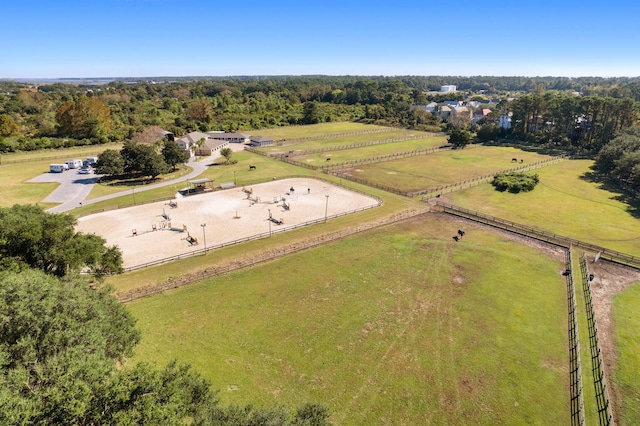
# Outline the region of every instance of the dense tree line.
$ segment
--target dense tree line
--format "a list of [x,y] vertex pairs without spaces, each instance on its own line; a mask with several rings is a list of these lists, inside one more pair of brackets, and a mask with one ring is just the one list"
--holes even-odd
[[596,160],[595,166],[597,171],[606,179],[610,178],[622,184],[623,187],[629,188],[636,194],[640,193],[640,127],[633,127],[624,130],[615,138],[602,148]]
[[[100,282],[99,275],[121,271],[122,258],[118,249],[106,247],[103,239],[94,235],[85,235],[74,232],[75,219],[67,214],[47,214],[39,206],[16,206],[0,209],[3,226],[0,230],[0,424],[5,425],[207,425],[243,425],[256,424],[321,426],[328,424],[328,410],[319,404],[305,403],[294,411],[283,407],[222,406],[211,384],[189,366],[173,362],[160,369],[144,364],[127,362],[140,338],[133,318]],[[88,270],[95,274],[79,274]]]
[[[115,81],[99,86],[60,84],[42,85],[36,90],[26,85],[12,82],[0,82],[0,152],[34,149],[128,140],[151,126],[161,127],[178,135],[197,130],[248,130],[269,127],[332,121],[359,120],[395,125],[423,127],[436,130],[441,123],[409,112],[409,106],[433,100],[460,99],[472,92],[482,92],[486,98],[504,98],[510,93],[527,93],[537,91],[578,91],[584,95],[618,99],[629,98],[638,101],[640,97],[640,80],[628,78],[497,77],[415,76],[394,77],[318,76],[257,76],[257,77],[177,79],[155,83],[140,80],[134,83]],[[424,93],[438,89],[445,84],[457,84],[459,91],[445,95]]]
[[112,176],[124,175],[144,177],[148,176],[153,179],[162,174],[168,173],[171,170],[175,170],[177,165],[186,162],[189,158],[189,153],[181,149],[175,141],[165,141],[159,152],[156,145],[149,145],[128,140],[120,151],[109,149],[105,150],[98,156],[98,160],[96,164],[96,173]]
[[505,107],[513,111],[512,124],[514,134],[522,138],[539,143],[550,143],[570,148],[576,148],[590,152],[596,153],[619,132],[635,124],[638,120],[639,112],[638,105],[631,98],[617,98],[592,96],[588,97],[567,95],[554,92],[548,92],[543,94],[537,93],[529,94],[518,98]]

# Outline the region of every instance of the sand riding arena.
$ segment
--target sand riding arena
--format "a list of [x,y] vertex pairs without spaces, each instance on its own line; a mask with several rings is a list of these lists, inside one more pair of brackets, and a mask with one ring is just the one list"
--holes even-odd
[[208,250],[252,238],[265,237],[270,234],[320,222],[338,216],[378,206],[379,200],[320,180],[307,178],[292,178],[184,197],[177,195],[175,201],[160,202],[103,212],[80,218],[77,227],[78,231],[99,235],[106,239],[108,245],[117,245],[123,254],[125,268],[157,263],[174,258],[202,252],[206,246]]

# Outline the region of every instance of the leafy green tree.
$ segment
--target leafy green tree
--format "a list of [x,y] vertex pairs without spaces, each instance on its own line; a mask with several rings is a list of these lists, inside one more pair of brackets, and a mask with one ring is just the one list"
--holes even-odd
[[95,138],[104,136],[111,127],[110,109],[99,99],[95,97],[90,97],[82,96],[76,102],[68,101],[62,104],[56,111],[56,121],[58,124],[58,131],[60,135],[73,137],[78,139],[87,138]]
[[174,141],[166,141],[162,150],[162,155],[166,163],[175,171],[177,164],[185,163],[189,160],[190,156],[188,152],[184,150]]
[[448,142],[456,149],[462,149],[471,142],[471,134],[468,130],[462,129],[453,128],[449,132]]
[[153,179],[162,174],[168,173],[172,168],[164,161],[163,157],[154,150],[153,151],[146,153],[143,158],[143,162],[141,170],[141,173],[146,176],[149,176]]
[[424,92],[424,91],[417,89],[412,89],[411,94],[412,100],[414,105],[426,105],[428,102],[428,100]]
[[520,172],[512,172],[510,173],[500,173],[495,176],[491,183],[500,192],[508,191],[512,193],[528,192],[534,189],[539,182],[539,176],[536,174],[531,175]]
[[126,357],[132,355],[134,346],[139,342],[139,332],[134,329],[134,320],[127,310],[110,295],[108,289],[96,289],[77,279],[62,281],[38,271],[28,270],[20,272],[0,272],[0,356],[0,425],[43,424],[151,424],[174,425],[182,424],[206,404],[216,404],[207,382],[189,368],[172,363],[162,370],[155,370],[144,364],[123,369],[118,366]]
[[231,148],[225,147],[226,148],[222,148],[220,151],[221,156],[225,158],[227,165],[231,160],[231,156],[232,158],[233,151]]
[[213,114],[211,104],[204,99],[195,99],[191,104],[186,110],[186,114],[189,119],[199,123],[208,123],[211,121]]
[[12,117],[7,114],[0,114],[0,136],[9,136],[18,135],[20,132],[20,128],[17,124]]
[[477,132],[477,138],[482,142],[487,142],[493,140],[497,138],[500,132],[499,126],[492,124],[483,124]]
[[305,102],[303,106],[303,113],[302,124],[316,124],[321,122],[320,117],[320,112],[319,107],[317,102]]
[[39,271],[29,269],[18,272],[0,270],[0,391],[0,424],[9,426],[30,424],[47,425],[51,424],[80,425],[100,424],[127,425],[180,425],[261,424],[327,426],[327,409],[317,404],[304,404],[294,411],[281,408],[256,409],[252,407],[221,407],[208,381],[188,366],[171,362],[163,369],[155,369],[144,363],[121,367],[126,358],[131,356],[140,336],[134,325],[135,321],[126,308],[112,297],[108,288],[92,288],[79,277],[62,280]]
[[61,277],[73,272],[79,272],[87,268],[96,275],[102,275],[122,272],[122,255],[117,247],[105,247],[106,240],[94,234],[85,234],[75,231],[76,219],[68,214],[48,214],[41,207],[33,205],[15,205],[9,208],[0,208],[0,221],[3,225],[0,229],[0,257],[5,265],[12,264],[16,265],[25,264],[53,275]]
[[107,149],[97,156],[98,158],[96,166],[96,173],[112,176],[124,174],[124,160],[120,152],[112,149]]
[[200,138],[199,140],[195,142],[195,144],[197,148],[196,152],[199,152],[202,147],[206,141],[205,138]]
[[622,132],[601,149],[596,159],[595,165],[598,171],[606,175],[613,173],[617,166],[617,162],[625,156],[631,153],[640,151],[640,127],[631,127]]
[[126,172],[134,173],[138,173],[144,176],[150,176],[155,179],[158,175],[170,172],[170,166],[164,160],[162,156],[158,153],[154,147],[146,145],[128,142],[124,144],[121,152],[124,162]]

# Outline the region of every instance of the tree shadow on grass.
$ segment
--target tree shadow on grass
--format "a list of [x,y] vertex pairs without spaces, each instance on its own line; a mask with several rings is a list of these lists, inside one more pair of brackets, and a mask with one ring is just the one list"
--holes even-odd
[[621,187],[618,182],[608,176],[598,173],[594,166],[592,166],[590,171],[583,174],[580,179],[597,184],[598,188],[615,194],[611,199],[624,203],[627,207],[626,211],[631,214],[635,218],[640,218],[640,200],[632,192]]
[[[536,144],[516,139],[497,139],[497,140],[485,142],[483,144],[484,146],[509,147],[519,149],[523,151],[536,153],[542,155],[556,156],[567,155],[574,157],[577,155],[576,151],[560,145],[548,144]],[[588,153],[582,152],[579,157],[588,158],[592,158],[592,155]]]
[[153,179],[148,176],[130,175],[121,175],[119,176],[104,176],[100,178],[100,183],[104,185],[113,187],[126,186],[144,186],[153,183],[158,182],[162,178],[157,178]]

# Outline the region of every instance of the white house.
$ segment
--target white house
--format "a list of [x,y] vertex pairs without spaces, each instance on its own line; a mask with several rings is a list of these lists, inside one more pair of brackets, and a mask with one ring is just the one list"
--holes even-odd
[[500,116],[499,120],[499,124],[502,129],[511,129],[511,125],[512,113],[507,113],[509,114],[504,114]]
[[198,142],[202,139],[207,140],[209,136],[207,134],[199,132],[192,132],[176,140],[176,143],[184,150],[189,152],[190,156],[192,156],[197,148]]

